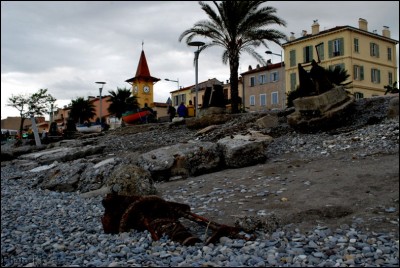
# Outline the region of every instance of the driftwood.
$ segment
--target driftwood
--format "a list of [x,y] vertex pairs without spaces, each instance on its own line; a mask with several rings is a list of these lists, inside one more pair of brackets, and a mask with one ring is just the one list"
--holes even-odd
[[162,235],[168,235],[169,238],[185,245],[192,245],[203,241],[194,236],[179,222],[179,218],[185,218],[213,230],[213,234],[205,241],[206,244],[215,243],[223,236],[245,238],[245,236],[240,234],[241,228],[221,224],[213,222],[190,211],[190,207],[185,204],[174,202],[166,201],[159,197],[154,195],[142,196],[125,196],[112,193],[106,196],[102,201],[105,211],[102,222],[104,232],[114,234],[122,232],[128,232],[131,228],[140,231],[148,230],[155,241],[159,240]]

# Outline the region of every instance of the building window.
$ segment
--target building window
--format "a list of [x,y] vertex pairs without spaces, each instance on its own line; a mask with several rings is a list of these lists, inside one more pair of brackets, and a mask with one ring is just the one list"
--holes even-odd
[[259,75],[259,84],[263,84],[267,83],[267,78],[266,74],[261,74],[263,75]]
[[271,75],[271,80],[270,78],[271,82],[275,82],[278,81],[278,72],[273,72],[269,75]]
[[250,103],[249,102],[250,106],[255,106],[255,96],[253,95],[251,95],[249,99]]
[[354,96],[356,100],[364,98],[364,94],[359,92],[355,92],[357,93],[354,93]]
[[379,46],[375,43],[370,43],[370,55],[373,57],[379,57]]
[[313,59],[313,46],[307,46],[303,48],[303,62],[311,62]]
[[394,73],[390,72],[388,74],[388,84],[391,85],[393,84],[393,74]]
[[371,82],[376,83],[380,83],[380,70],[376,69],[371,69]]
[[359,41],[356,37],[354,40],[354,52],[359,53]]
[[354,80],[360,80],[358,81],[364,80],[364,73],[363,66],[354,65]]
[[295,67],[296,65],[296,52],[295,50],[291,50],[290,53],[290,67]]
[[291,73],[290,76],[290,87],[291,91],[294,91],[296,88],[296,73]]
[[342,38],[337,38],[339,39],[331,40],[328,42],[329,50],[329,56],[330,58],[338,56],[343,56],[344,54],[344,39]]
[[393,60],[392,59],[392,48],[388,47],[387,50],[387,56],[389,61]]
[[253,87],[254,87],[256,83],[255,82],[255,77],[253,76],[254,77],[250,77],[250,86]]
[[272,92],[271,95],[271,104],[273,105],[278,104],[278,92]]
[[266,106],[266,101],[267,103],[266,98],[266,94],[260,94],[260,106]]

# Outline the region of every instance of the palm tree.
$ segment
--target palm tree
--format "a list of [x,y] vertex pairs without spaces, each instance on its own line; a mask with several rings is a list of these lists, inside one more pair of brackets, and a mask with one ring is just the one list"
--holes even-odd
[[89,121],[96,115],[95,110],[94,104],[88,100],[84,100],[84,98],[83,97],[79,97],[76,99],[71,101],[71,105],[70,103],[71,108],[69,116],[69,118],[72,118],[75,123],[82,123],[86,121]]
[[327,77],[329,81],[336,85],[340,85],[345,87],[352,83],[352,81],[344,83],[350,76],[347,72],[348,71],[338,66],[337,66],[333,69],[325,69]]
[[119,119],[121,118],[123,113],[127,111],[135,110],[139,108],[139,105],[136,96],[131,96],[131,92],[129,89],[125,88],[121,89],[122,88],[117,88],[117,92],[113,91],[109,91],[111,97],[106,101],[111,103],[107,111],[111,114],[115,114],[115,116]]
[[200,1],[199,4],[208,16],[210,20],[205,20],[195,23],[193,27],[184,31],[179,38],[179,42],[186,37],[186,44],[190,43],[194,38],[198,36],[210,39],[212,40],[200,48],[200,51],[213,46],[219,46],[225,48],[222,57],[222,63],[227,64],[229,60],[230,73],[232,113],[238,113],[239,100],[238,91],[238,72],[240,56],[242,52],[246,52],[253,56],[257,61],[265,65],[265,61],[261,55],[253,49],[262,45],[268,48],[266,41],[271,41],[279,45],[281,39],[288,40],[285,34],[275,29],[265,28],[271,25],[276,24],[286,27],[286,22],[275,15],[276,9],[268,6],[262,7],[260,6],[268,1],[213,1],[217,11],[214,11],[208,3]]

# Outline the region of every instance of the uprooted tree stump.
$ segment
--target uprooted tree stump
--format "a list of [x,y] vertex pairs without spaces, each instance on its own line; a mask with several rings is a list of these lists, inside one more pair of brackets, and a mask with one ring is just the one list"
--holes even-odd
[[122,232],[128,232],[131,228],[140,231],[148,230],[155,241],[159,240],[163,235],[167,235],[171,239],[185,245],[193,245],[202,241],[198,237],[194,236],[180,223],[179,218],[183,217],[202,225],[214,231],[212,235],[207,239],[206,244],[214,243],[218,241],[220,237],[224,236],[246,238],[239,234],[242,230],[241,228],[215,223],[190,211],[190,206],[181,203],[166,201],[159,197],[154,195],[142,196],[125,196],[112,193],[106,196],[102,201],[105,211],[102,222],[104,232],[114,234]]

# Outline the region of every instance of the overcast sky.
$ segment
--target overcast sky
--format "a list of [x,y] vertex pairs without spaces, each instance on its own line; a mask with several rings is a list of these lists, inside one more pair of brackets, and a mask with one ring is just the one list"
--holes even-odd
[[[78,97],[99,96],[99,86],[96,81],[106,81],[102,95],[119,88],[130,87],[126,80],[135,76],[143,42],[143,46],[151,76],[163,79],[154,85],[155,102],[166,102],[170,91],[178,89],[178,83],[165,81],[164,79],[179,80],[179,86],[185,87],[195,84],[195,69],[193,63],[195,48],[178,41],[180,34],[200,20],[208,19],[197,1],[158,1],[148,2],[136,1],[62,2],[1,1],[1,118],[4,119],[8,116],[19,116],[17,109],[5,106],[12,94],[31,94],[44,87],[59,101],[55,102],[60,108]],[[287,22],[287,27],[272,26],[289,36],[292,31],[298,38],[303,30],[310,32],[313,20],[318,19],[321,31],[332,27],[348,25],[358,28],[358,18],[367,19],[369,31],[377,30],[381,35],[383,26],[389,26],[392,39],[399,40],[399,1],[374,2],[366,1],[269,1],[267,5],[277,8],[277,15]],[[229,80],[229,66],[222,64],[222,48],[213,47],[201,52],[199,59],[199,82],[213,78],[223,81]],[[257,62],[249,55],[243,53],[240,63],[239,73],[245,72],[249,65],[255,66]],[[280,56],[264,54],[267,49],[260,47],[256,50],[265,56],[265,60],[271,59],[273,63],[280,62]],[[268,49],[279,55],[282,51],[281,47],[271,43]],[[399,53],[397,44],[397,61]]]

